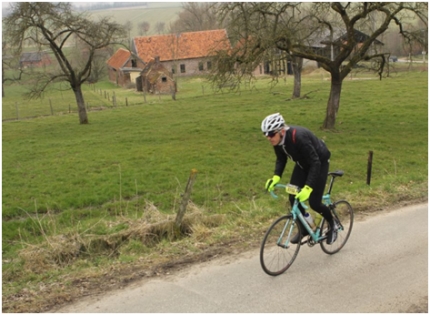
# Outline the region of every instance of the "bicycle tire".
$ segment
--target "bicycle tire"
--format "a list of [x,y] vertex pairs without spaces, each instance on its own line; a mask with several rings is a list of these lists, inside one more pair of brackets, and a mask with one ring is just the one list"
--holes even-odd
[[[288,238],[292,237],[299,233],[299,239],[301,239],[301,231],[298,227],[298,222],[294,222],[293,216],[290,214],[281,217],[274,221],[265,234],[260,249],[260,260],[261,266],[265,273],[272,276],[277,276],[283,273],[291,266],[298,254],[302,242],[295,244],[290,243]],[[287,240],[288,239],[288,247],[284,246]],[[290,228],[293,224],[293,229]]]
[[[332,213],[338,226],[342,226],[342,229],[339,229],[338,232],[337,239],[330,245],[326,243],[326,240],[323,240],[320,244],[322,250],[327,254],[334,254],[340,251],[344,246],[348,240],[350,236],[352,230],[354,218],[353,208],[346,200],[341,200],[333,203]],[[322,225],[322,230],[324,234],[329,229],[329,225],[325,219]]]

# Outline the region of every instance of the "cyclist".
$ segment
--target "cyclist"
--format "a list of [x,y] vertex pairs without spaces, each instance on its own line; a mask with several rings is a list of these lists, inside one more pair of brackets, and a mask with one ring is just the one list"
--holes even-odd
[[[296,163],[291,176],[290,183],[302,188],[297,195],[290,195],[289,199],[292,206],[295,198],[302,202],[309,200],[309,204],[312,209],[319,213],[326,219],[329,224],[330,228],[327,235],[327,244],[331,244],[337,239],[337,233],[335,223],[331,212],[327,206],[322,203],[322,199],[328,174],[330,153],[323,141],[319,139],[310,131],[303,127],[286,125],[283,117],[278,113],[267,116],[262,122],[261,128],[265,137],[269,140],[273,147],[276,155],[276,160],[274,176],[267,180],[265,187],[268,191],[272,191],[274,187],[280,180],[285,168],[288,157]],[[309,234],[299,221],[299,228],[301,229],[303,238]],[[300,241],[297,234],[291,240],[292,244]],[[303,207],[298,206],[303,215],[305,212]]]

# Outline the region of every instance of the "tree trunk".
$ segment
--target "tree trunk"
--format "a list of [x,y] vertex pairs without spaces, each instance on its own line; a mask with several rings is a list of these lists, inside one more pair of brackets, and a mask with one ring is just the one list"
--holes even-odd
[[4,88],[4,80],[3,82],[4,76],[4,63],[2,66],[2,99],[5,95]]
[[84,99],[81,88],[81,85],[77,85],[76,87],[72,87],[74,92],[77,103],[78,108],[79,118],[80,124],[88,124],[88,122],[87,111],[86,111]]
[[339,109],[340,99],[342,84],[342,80],[339,73],[332,74],[330,96],[327,104],[326,115],[323,126],[323,129],[334,129],[337,115]]
[[301,92],[301,74],[303,63],[303,58],[296,57],[292,57],[292,68],[294,76],[294,87],[293,92],[292,99],[296,98],[300,98]]

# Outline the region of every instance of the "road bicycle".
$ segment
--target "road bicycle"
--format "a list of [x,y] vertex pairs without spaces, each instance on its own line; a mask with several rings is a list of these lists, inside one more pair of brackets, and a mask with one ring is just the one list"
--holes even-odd
[[[328,190],[322,199],[323,203],[328,206],[332,213],[336,224],[337,234],[337,239],[330,245],[326,243],[327,235],[329,228],[328,222],[322,216],[314,231],[302,214],[299,208],[299,201],[295,199],[291,212],[275,220],[266,232],[261,245],[260,254],[260,262],[263,270],[268,274],[272,276],[276,276],[282,274],[292,265],[298,254],[301,246],[306,243],[311,247],[319,243],[322,250],[327,254],[334,254],[340,251],[346,243],[350,235],[353,226],[354,216],[353,209],[347,200],[341,200],[334,202],[331,201],[331,194],[335,178],[343,176],[344,172],[340,170],[328,173],[331,178]],[[278,184],[274,188],[284,188],[287,193],[295,195],[299,192],[299,188],[290,184],[286,185]],[[302,238],[302,233],[298,221],[300,221],[309,234],[307,238]],[[290,240],[298,234],[298,242],[295,244]],[[277,198],[279,197],[271,190],[272,197]],[[301,202],[303,209],[308,207]]]

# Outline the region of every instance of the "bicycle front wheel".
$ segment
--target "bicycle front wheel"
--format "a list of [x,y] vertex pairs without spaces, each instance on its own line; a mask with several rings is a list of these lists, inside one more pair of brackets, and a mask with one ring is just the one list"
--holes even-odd
[[[352,206],[348,202],[344,200],[340,200],[333,204],[332,213],[334,217],[335,221],[338,226],[337,237],[336,241],[331,244],[327,244],[325,240],[320,243],[322,249],[325,253],[330,254],[335,254],[343,248],[347,241],[351,233],[353,225],[354,215]],[[322,231],[327,231],[330,227],[325,219],[322,226]]]
[[295,222],[291,214],[279,218],[272,224],[266,233],[262,242],[260,252],[260,262],[263,270],[268,274],[272,276],[276,276],[281,274],[287,270],[291,266],[298,254],[301,245],[300,241],[296,244],[291,243],[290,239],[299,233],[299,238],[297,239],[301,240],[301,231],[298,227],[298,222]]

